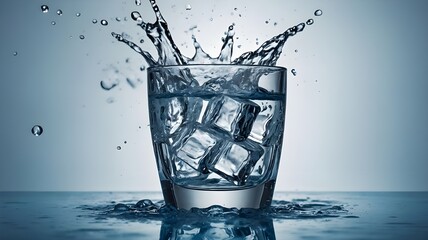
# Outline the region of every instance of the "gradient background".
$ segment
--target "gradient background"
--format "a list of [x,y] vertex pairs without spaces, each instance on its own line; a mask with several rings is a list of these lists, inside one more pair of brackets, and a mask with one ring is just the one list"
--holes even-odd
[[[314,17],[315,23],[288,41],[278,65],[297,70],[297,76],[289,75],[288,87],[286,127],[282,160],[276,190],[324,191],[329,190],[342,191],[377,190],[394,191],[409,190],[428,191],[428,93],[428,31],[426,14],[428,1],[369,0],[253,1],[196,1],[185,0],[165,1],[159,0],[158,4],[171,29],[174,39],[185,55],[192,56],[190,27],[197,25],[195,33],[203,48],[214,56],[218,54],[224,32],[233,21],[236,25],[236,36],[234,56],[257,48],[256,41],[260,43],[298,23]],[[128,33],[136,43],[142,36],[145,40],[143,48],[153,52],[152,45],[130,18],[130,11],[139,10],[145,21],[154,21],[154,15],[145,0],[138,8],[133,0],[119,1],[84,0],[74,1],[2,0],[0,59],[1,63],[0,116],[0,191],[18,190],[77,191],[160,191],[148,124],[146,81],[146,72],[138,70],[143,61],[136,53],[110,36],[111,31]],[[119,85],[110,91],[101,90],[100,80],[113,80],[119,76]],[[43,126],[45,132],[37,138],[31,134],[31,127],[36,124]],[[126,82],[125,77],[143,82],[134,89]],[[43,14],[40,7],[44,3],[50,7],[49,13]],[[319,7],[324,13],[320,18],[312,15]],[[110,22],[105,28],[98,23],[103,18]],[[58,8],[64,12],[62,16],[55,15]],[[185,10],[186,4],[193,6],[189,12]],[[84,40],[78,39],[81,34],[85,36]],[[95,17],[97,24],[91,22]]]

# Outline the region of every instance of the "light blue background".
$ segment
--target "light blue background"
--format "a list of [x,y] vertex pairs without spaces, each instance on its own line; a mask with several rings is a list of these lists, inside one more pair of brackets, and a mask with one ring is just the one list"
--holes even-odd
[[[297,70],[297,76],[289,75],[285,140],[276,190],[324,191],[393,190],[428,190],[428,93],[428,32],[426,12],[428,5],[424,0],[328,1],[324,0],[208,1],[165,1],[159,0],[158,4],[170,27],[175,40],[185,55],[192,56],[190,27],[197,25],[195,33],[205,50],[213,55],[218,54],[224,32],[233,21],[236,25],[235,58],[245,51],[253,50],[265,40],[308,18],[314,18],[315,23],[288,41],[278,65]],[[2,33],[0,49],[1,72],[0,101],[1,118],[0,155],[0,190],[99,191],[160,190],[150,139],[148,121],[145,72],[138,71],[143,59],[123,44],[116,42],[110,35],[111,31],[128,34],[137,42],[144,37],[143,48],[153,52],[150,42],[130,18],[130,11],[139,10],[146,21],[154,21],[154,15],[146,1],[140,6],[135,6],[134,0],[114,1],[89,0],[70,1],[8,0],[2,2],[0,28]],[[116,77],[120,78],[120,84],[109,92],[101,89],[100,80]],[[31,134],[31,127],[36,124],[43,126],[45,132],[37,138]],[[126,82],[126,77],[143,81],[134,90]],[[40,7],[44,3],[50,7],[50,13],[42,13]],[[320,18],[312,15],[319,7],[324,13]],[[105,27],[98,23],[104,17],[110,24]],[[58,8],[64,12],[62,16],[55,15]],[[186,4],[193,6],[191,10],[185,11]],[[118,75],[113,73],[113,68],[119,69]],[[84,40],[78,39],[81,34],[85,36]],[[119,145],[123,148],[119,151],[115,148]],[[97,24],[91,22],[95,17]]]

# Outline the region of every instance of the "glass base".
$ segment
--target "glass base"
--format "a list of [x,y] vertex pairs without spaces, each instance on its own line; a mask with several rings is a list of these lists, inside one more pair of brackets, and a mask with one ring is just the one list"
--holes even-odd
[[208,190],[192,189],[177,185],[167,180],[163,180],[161,183],[163,193],[166,204],[170,204],[180,209],[186,209],[188,210],[194,207],[199,208],[206,208],[213,205],[219,205],[223,207],[230,208],[234,207],[239,209],[242,208],[251,208],[255,209],[266,208],[271,205],[274,190],[275,182],[274,180],[269,181],[251,188],[226,190]]

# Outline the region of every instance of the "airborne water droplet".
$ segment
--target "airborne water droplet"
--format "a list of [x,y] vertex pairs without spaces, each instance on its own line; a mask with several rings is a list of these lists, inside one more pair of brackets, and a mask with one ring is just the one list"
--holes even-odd
[[56,13],[58,14],[56,15],[62,16],[63,13],[61,9],[58,9]]
[[133,11],[131,14],[131,18],[135,21],[140,22],[142,22],[142,18],[139,12],[137,11]]
[[84,35],[80,35],[79,38],[83,40],[84,38],[85,40],[85,36]]
[[294,69],[292,69],[291,72],[295,77],[297,74],[296,70]]
[[56,22],[54,21],[51,22],[52,25],[56,25]]
[[101,21],[101,25],[106,26],[108,25],[108,21],[104,19],[102,20]]
[[47,5],[43,5],[42,4],[41,9],[43,13],[47,13],[49,11],[49,7]]
[[308,19],[306,22],[307,25],[312,25],[314,22],[314,20],[312,19]]
[[43,132],[43,128],[41,127],[42,126],[36,125],[31,129],[31,131],[34,136],[40,136]]
[[141,4],[141,0],[135,0],[135,4],[138,6],[142,5]]
[[192,8],[190,4],[187,4],[186,6],[186,10],[191,10]]
[[121,150],[122,149],[121,146],[117,146],[117,150]]
[[97,22],[97,19],[93,19],[92,22],[94,24],[98,23]]
[[319,9],[315,11],[314,14],[316,16],[321,16],[323,13],[321,9]]
[[76,17],[80,17],[81,15],[81,13],[76,13]]

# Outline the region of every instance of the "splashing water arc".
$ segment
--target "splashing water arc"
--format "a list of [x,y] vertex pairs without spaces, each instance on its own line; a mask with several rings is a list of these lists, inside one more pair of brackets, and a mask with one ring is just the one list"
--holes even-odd
[[252,65],[275,66],[277,61],[281,54],[284,45],[288,38],[295,35],[299,32],[303,31],[306,25],[305,23],[300,23],[288,29],[282,33],[264,42],[258,49],[244,53],[236,59],[232,61],[232,57],[234,40],[234,24],[229,26],[218,57],[212,57],[204,51],[194,35],[192,37],[195,50],[194,56],[190,58],[183,55],[175,43],[169,30],[167,21],[164,18],[155,0],[149,0],[157,20],[153,23],[145,22],[137,11],[131,12],[131,18],[138,23],[138,24],[155,46],[158,54],[158,61],[148,52],[144,50],[139,46],[122,35],[114,32],[112,34],[117,40],[126,44],[145,59],[149,66],[179,65],[198,64],[224,64],[247,65]]

